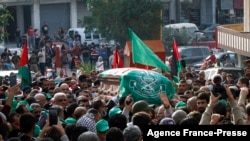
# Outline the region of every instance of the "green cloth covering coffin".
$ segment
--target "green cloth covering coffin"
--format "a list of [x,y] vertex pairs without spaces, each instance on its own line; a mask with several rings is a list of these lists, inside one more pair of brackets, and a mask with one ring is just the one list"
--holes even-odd
[[161,92],[167,95],[170,100],[172,99],[175,93],[175,90],[171,81],[160,73],[150,70],[141,69],[137,68],[118,68],[114,69],[106,70],[98,75],[101,80],[104,84],[109,82],[107,81],[114,81],[114,79],[118,79],[118,84],[120,88],[119,97],[126,96],[130,94],[131,94],[135,102],[141,100],[145,100],[150,104],[161,104],[161,102],[159,96],[158,97],[159,92]]

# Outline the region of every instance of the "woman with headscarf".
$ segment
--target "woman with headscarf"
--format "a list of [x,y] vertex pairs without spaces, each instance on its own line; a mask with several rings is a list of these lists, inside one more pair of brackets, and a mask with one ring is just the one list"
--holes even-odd
[[96,67],[96,71],[103,71],[104,69],[104,64],[103,60],[101,56],[99,56],[97,61],[96,64],[95,69]]

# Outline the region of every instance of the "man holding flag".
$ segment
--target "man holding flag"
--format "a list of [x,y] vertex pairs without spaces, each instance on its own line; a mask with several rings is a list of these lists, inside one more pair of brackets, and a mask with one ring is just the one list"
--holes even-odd
[[30,86],[31,82],[30,71],[29,72],[28,59],[28,54],[27,39],[23,39],[24,41],[23,40],[23,45],[21,57],[19,64],[20,68],[19,66],[18,75],[22,76],[21,77],[21,89],[22,89],[27,86]]

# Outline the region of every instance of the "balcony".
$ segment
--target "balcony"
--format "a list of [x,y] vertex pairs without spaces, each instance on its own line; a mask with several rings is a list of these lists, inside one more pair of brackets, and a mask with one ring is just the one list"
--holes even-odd
[[250,33],[248,32],[244,32],[244,27],[243,23],[241,24],[235,24],[218,26],[217,29],[217,40],[218,48],[222,48],[223,49],[232,51],[237,53],[241,55],[248,56],[250,55]]

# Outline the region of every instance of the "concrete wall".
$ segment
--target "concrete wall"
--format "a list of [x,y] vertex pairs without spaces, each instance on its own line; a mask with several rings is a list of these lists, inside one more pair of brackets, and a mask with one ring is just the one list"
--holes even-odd
[[40,6],[40,23],[39,28],[40,30],[43,25],[45,21],[48,24],[49,28],[49,33],[50,37],[53,37],[53,33],[58,31],[59,27],[63,27],[64,29],[68,29],[70,26],[70,8],[69,3],[59,3],[55,4],[44,4]]
[[[50,36],[53,36],[53,33],[57,30],[59,26],[62,26],[66,30],[71,27],[79,27],[83,24],[78,24],[78,20],[83,20],[83,16],[90,15],[90,13],[87,9],[86,3],[84,1],[72,0],[5,0],[6,5],[9,6],[16,6],[16,11],[17,17],[15,21],[12,21],[21,28],[21,30],[25,32],[27,29],[27,25],[31,25],[35,28],[39,30],[38,33],[40,33],[40,29],[44,22],[45,21],[47,22],[50,27]],[[27,7],[30,14],[26,15],[25,16],[25,11],[27,14]]]
[[250,5],[250,0],[244,0],[244,31],[246,32],[250,32],[250,7],[249,9]]
[[200,13],[201,11],[200,15],[201,13],[201,20],[200,18],[201,22],[199,23],[204,24],[212,24],[216,22],[215,19],[216,17],[215,12],[216,8],[215,10],[216,6],[216,0],[201,0],[200,11],[201,9]]

